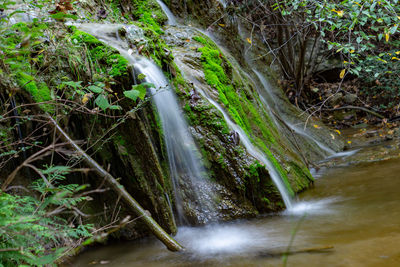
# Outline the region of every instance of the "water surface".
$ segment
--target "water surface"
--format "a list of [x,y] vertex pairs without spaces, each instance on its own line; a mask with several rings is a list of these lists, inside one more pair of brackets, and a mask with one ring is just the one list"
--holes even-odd
[[[316,247],[334,246],[333,249],[317,253],[300,253],[288,256],[288,266],[400,266],[400,159],[332,168],[316,174],[315,187],[302,194],[299,201],[291,210],[275,215],[223,224],[194,228],[188,227],[180,228],[176,239],[188,249],[183,253],[174,253],[167,251],[161,243],[152,238],[138,242],[120,244],[89,250],[78,257],[72,266],[104,266],[102,260],[110,266],[277,266],[283,266],[282,258],[278,253],[286,250],[291,238],[295,236],[291,250],[298,250]],[[297,225],[299,230],[293,232]]]

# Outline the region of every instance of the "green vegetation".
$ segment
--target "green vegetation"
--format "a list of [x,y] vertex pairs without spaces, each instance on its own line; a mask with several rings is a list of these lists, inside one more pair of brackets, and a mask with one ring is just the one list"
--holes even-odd
[[[330,1],[297,0],[279,2],[267,1],[262,5],[255,6],[253,2],[247,5],[246,1],[239,1],[253,19],[255,27],[262,25],[259,29],[262,34],[267,34],[266,30],[277,35],[277,43],[268,43],[269,47],[276,49],[279,64],[285,78],[294,88],[297,98],[306,98],[313,94],[308,91],[315,87],[308,85],[318,73],[319,65],[324,63],[328,59],[336,59],[341,63],[333,67],[337,68],[335,75],[338,80],[360,78],[360,85],[368,91],[368,84],[362,82],[366,78],[377,80],[381,84],[381,78],[385,84],[387,79],[398,81],[398,62],[400,58],[396,53],[400,50],[398,41],[399,37],[400,5],[398,0],[390,1]],[[389,96],[395,90],[397,82],[390,89],[384,86],[380,87]],[[375,94],[374,89],[369,94]],[[363,102],[369,102],[365,98]]]
[[0,250],[0,265],[5,267],[24,266],[28,264],[32,266],[41,266],[52,264],[61,257],[69,254],[75,245],[79,243],[77,240],[91,237],[92,225],[86,224],[80,224],[73,228],[67,220],[59,215],[66,210],[72,211],[81,202],[86,201],[88,197],[77,196],[77,193],[87,187],[74,184],[63,185],[62,182],[70,169],[63,166],[50,166],[40,171],[47,178],[36,180],[31,187],[33,195],[38,196],[24,196],[12,195],[2,192],[0,194]]
[[[73,27],[68,27],[55,23],[47,23],[40,19],[29,22],[22,22],[11,25],[7,23],[5,18],[0,19],[0,95],[1,99],[0,156],[1,183],[2,189],[0,196],[0,266],[52,266],[70,254],[75,254],[75,249],[91,243],[92,231],[100,231],[103,239],[108,236],[107,228],[100,229],[105,223],[115,227],[119,217],[107,218],[97,221],[90,218],[104,208],[97,209],[90,202],[88,186],[78,184],[89,179],[78,179],[77,170],[71,167],[79,163],[80,159],[60,143],[46,120],[45,114],[50,113],[65,123],[65,128],[73,131],[75,125],[68,125],[68,121],[80,118],[84,123],[80,124],[77,132],[92,128],[85,137],[92,152],[102,149],[106,150],[107,134],[113,135],[116,128],[122,124],[141,107],[145,100],[145,93],[150,84],[142,84],[131,87],[129,62],[114,49],[105,45],[94,37]],[[122,145],[118,155],[126,156],[131,154]],[[37,166],[46,162],[61,165],[46,167],[42,169]],[[69,16],[60,14],[53,17],[61,20]],[[106,192],[104,188],[98,188],[93,191]],[[80,208],[91,213],[86,215]],[[0,9],[8,6],[0,4]],[[40,103],[37,109],[34,103]],[[159,191],[160,184],[155,184]],[[93,225],[86,223],[93,220]]]
[[93,62],[97,62],[96,66],[110,66],[111,68],[107,70],[105,69],[101,70],[97,69],[98,72],[108,73],[111,77],[118,77],[123,76],[128,74],[128,68],[129,62],[115,50],[107,46],[91,35],[82,31],[72,28],[74,32],[71,37],[72,42],[76,44],[85,44],[89,48],[89,52]]
[[232,66],[215,44],[210,40],[205,37],[195,36],[194,40],[205,45],[198,50],[202,53],[201,58],[204,72],[207,83],[214,88],[218,90],[220,101],[223,103],[232,119],[242,128],[254,143],[261,147],[264,152],[280,174],[291,195],[294,195],[287,177],[286,173],[276,159],[269,148],[276,145],[277,141],[271,131],[276,131],[267,114],[260,111],[256,108],[257,99],[245,86],[242,81],[233,78],[233,73]]
[[[21,88],[23,88],[31,94],[34,100],[35,101],[39,103],[48,101],[52,100],[51,94],[50,90],[44,82],[40,82],[38,86],[37,84],[34,77],[24,72],[17,72],[16,77],[18,84]],[[40,106],[44,111],[52,113],[54,106],[47,104],[41,104]]]

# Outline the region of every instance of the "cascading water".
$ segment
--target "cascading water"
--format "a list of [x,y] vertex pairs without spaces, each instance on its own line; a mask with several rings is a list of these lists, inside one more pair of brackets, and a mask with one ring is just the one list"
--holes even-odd
[[[279,113],[284,115],[283,119],[285,120],[285,124],[292,130],[296,133],[310,140],[316,144],[324,151],[329,155],[332,155],[336,153],[336,152],[306,132],[303,128],[296,125],[290,122],[290,120],[286,117],[284,111]],[[263,87],[263,88],[267,94],[266,104],[274,106],[274,107],[278,112],[279,110],[279,105],[275,95],[272,91],[272,90],[269,83],[268,82],[260,72],[255,69],[253,69],[253,71],[257,76]]]
[[[149,60],[143,57],[137,55],[133,55],[131,50],[123,48],[128,45],[122,41],[118,40],[117,34],[118,30],[121,26],[115,25],[104,25],[82,24],[77,26],[87,32],[95,36],[100,40],[118,50],[135,68],[138,72],[144,74],[146,82],[153,84],[155,88],[150,89],[161,120],[168,156],[170,172],[172,177],[175,194],[176,204],[178,219],[181,224],[188,223],[205,223],[216,218],[214,198],[215,199],[213,190],[206,179],[206,171],[200,163],[200,154],[192,137],[188,130],[188,126],[183,117],[182,112],[178,105],[177,100],[168,81],[159,67]],[[191,218],[187,218],[187,214],[192,214]],[[141,31],[139,29],[134,29],[133,32]]]
[[[287,208],[289,209],[293,206],[292,199],[287,187],[276,169],[269,159],[254,145],[252,143],[246,134],[243,129],[233,122],[228,115],[220,105],[215,101],[211,98],[207,96],[205,92],[199,88],[198,88],[203,97],[204,97],[222,113],[226,122],[227,122],[229,127],[234,131],[238,133],[240,138],[248,153],[265,165],[270,174],[271,178],[278,189]],[[172,15],[172,13],[165,4],[161,5],[162,9],[166,13],[168,17]],[[199,31],[208,36],[215,42],[213,36],[202,31],[197,29]]]
[[[259,72],[254,66],[252,70],[258,78],[262,86],[263,92],[259,92],[261,96],[265,92],[266,97],[261,99],[263,99],[265,103],[263,104],[269,107],[273,107],[275,111],[279,112],[280,115],[285,122],[286,126],[290,128],[293,132],[303,137],[310,142],[315,143],[323,152],[325,156],[333,156],[336,152],[330,148],[321,141],[317,140],[314,136],[310,134],[302,127],[292,122],[288,115],[282,110],[282,105],[280,105],[280,101],[277,97],[273,91],[269,82],[265,79],[264,75]],[[244,43],[246,43],[246,35],[241,22],[238,19],[238,33]],[[249,66],[253,66],[252,61],[247,52],[244,55],[245,60]]]
[[163,11],[166,15],[168,19],[168,25],[177,25],[176,19],[175,17],[170,10],[165,4],[165,3],[160,0],[157,0],[158,5],[159,4]]
[[201,88],[201,84],[196,79],[192,78],[190,80],[197,82],[194,84],[199,93],[205,98],[215,107],[221,112],[230,129],[239,134],[240,140],[246,149],[249,154],[264,164],[267,169],[269,173],[271,178],[278,189],[286,206],[287,209],[291,209],[293,205],[293,200],[288,190],[288,188],[283,181],[280,175],[271,162],[251,141],[247,135],[242,128],[232,121],[221,105],[220,105],[205,93],[205,91]]

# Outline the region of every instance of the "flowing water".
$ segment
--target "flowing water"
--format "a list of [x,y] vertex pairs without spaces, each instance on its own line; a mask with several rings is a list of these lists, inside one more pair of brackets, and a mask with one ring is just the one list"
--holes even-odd
[[[196,78],[191,77],[190,79],[194,84],[198,92],[205,98],[216,108],[221,112],[230,129],[238,134],[241,142],[246,149],[248,153],[265,165],[269,173],[271,178],[278,189],[280,193],[285,204],[286,208],[290,210],[293,206],[293,201],[288,190],[281,177],[273,165],[270,161],[251,141],[247,135],[242,128],[232,121],[230,117],[222,107],[222,106],[206,94],[202,88],[202,84],[195,79]],[[190,73],[184,73],[185,78],[190,77]],[[178,66],[182,64],[178,60],[177,59]]]
[[316,175],[315,187],[301,195],[295,212],[285,212],[273,216],[224,224],[193,228],[186,227],[180,228],[176,239],[187,248],[185,253],[173,253],[166,251],[162,244],[152,238],[139,242],[110,246],[87,251],[77,258],[72,266],[100,266],[99,261],[109,261],[108,266],[119,267],[150,266],[283,266],[279,252],[285,251],[292,236],[292,230],[298,227],[291,250],[295,251],[310,248],[333,246],[333,249],[318,252],[293,254],[288,257],[288,266],[400,266],[400,211],[399,207],[400,199],[399,189],[400,185],[400,159],[386,161],[367,163],[355,166],[332,168]]
[[167,17],[168,19],[168,25],[177,25],[176,17],[174,16],[170,10],[166,5],[165,3],[160,0],[157,0],[157,2],[160,6]]
[[[156,88],[151,88],[152,99],[156,106],[161,120],[168,158],[170,171],[172,178],[175,194],[175,199],[178,218],[180,224],[195,223],[205,223],[216,218],[214,201],[215,197],[212,187],[207,181],[207,174],[201,163],[200,154],[190,133],[172,88],[162,71],[156,64],[145,58],[134,54],[132,50],[128,48],[126,43],[119,38],[118,30],[122,25],[97,24],[78,24],[79,28],[95,36],[105,43],[117,49],[134,67],[136,72],[144,74],[146,82],[153,84]],[[133,33],[140,38],[140,30],[131,25],[132,29],[127,28],[127,34]],[[196,218],[189,218],[188,222],[186,214],[195,214]]]
[[[249,138],[243,130],[236,124],[232,121],[221,105],[220,105],[206,94],[201,88],[201,83],[196,83],[197,88],[203,97],[207,98],[207,100],[219,110],[223,114],[224,118],[231,130],[235,131],[239,136],[242,143],[245,147],[248,153],[265,165],[273,181],[280,193],[287,209],[291,209],[293,205],[293,201],[287,188],[281,177],[278,172],[268,158],[254,145],[252,143]],[[175,17],[169,9],[164,3],[159,0],[158,2],[169,19],[170,20],[176,21]],[[209,32],[196,29],[206,35],[216,43],[215,37]],[[186,72],[186,77],[190,76],[190,74]],[[189,79],[193,82],[197,81],[194,79]],[[225,54],[226,51],[223,50]]]
[[310,134],[304,129],[303,125],[299,125],[291,122],[291,120],[285,114],[285,112],[281,112],[280,108],[279,101],[276,96],[272,90],[271,86],[265,78],[260,72],[253,68],[254,73],[256,74],[260,81],[267,96],[265,99],[268,106],[272,106],[278,113],[282,115],[286,125],[292,130],[296,133],[313,142],[329,156],[334,155],[336,152]]

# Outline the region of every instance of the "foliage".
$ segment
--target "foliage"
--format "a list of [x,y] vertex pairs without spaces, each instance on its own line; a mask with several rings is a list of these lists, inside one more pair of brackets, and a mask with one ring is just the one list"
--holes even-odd
[[69,184],[65,185],[61,184],[69,170],[69,168],[62,166],[50,166],[42,171],[44,178],[35,181],[32,186],[34,193],[39,197],[31,196],[24,196],[12,195],[2,192],[0,196],[0,265],[5,266],[14,266],[27,264],[37,266],[42,266],[48,264],[52,264],[67,251],[67,248],[73,245],[74,240],[91,237],[90,231],[92,226],[80,224],[79,226],[75,227],[63,218],[58,216],[59,214],[58,210],[68,209],[70,210],[82,201],[87,200],[87,197],[79,197],[75,194],[87,187],[74,184]]
[[[8,20],[12,15],[0,18],[0,93],[2,100],[0,119],[0,167],[21,163],[17,158],[20,152],[33,148],[41,148],[52,142],[52,135],[48,134],[48,126],[43,128],[43,117],[33,108],[28,109],[30,95],[34,102],[46,102],[40,105],[41,110],[50,113],[58,109],[57,115],[70,114],[69,110],[98,114],[100,110],[107,112],[122,109],[120,102],[126,100],[129,109],[136,104],[123,95],[123,89],[118,93],[112,90],[114,84],[131,75],[128,69],[128,61],[115,50],[105,45],[94,37],[85,33],[78,31],[73,27],[68,28],[53,22],[49,23],[42,19],[35,19],[31,22],[20,22],[12,25]],[[33,183],[28,194],[24,196],[0,192],[0,266],[37,265],[51,265],[70,250],[90,236],[91,226],[75,220],[84,216],[78,209],[81,202],[91,200],[80,192],[87,187],[70,183],[66,178],[70,168],[62,166],[50,166],[36,172],[41,173],[41,178]],[[142,101],[145,96],[146,84],[133,88]],[[110,129],[104,129],[111,132],[128,117],[127,112],[120,120],[116,120]],[[51,16],[58,20],[76,17],[58,12]],[[7,9],[12,2],[0,2],[0,8]],[[60,164],[66,163],[56,155],[54,161]],[[43,4],[50,4],[46,1],[31,4],[37,7]],[[36,150],[32,149],[28,155],[24,155],[25,160]],[[32,178],[27,176],[24,181]],[[14,114],[8,111],[14,109]],[[131,109],[132,114],[137,109]],[[4,173],[9,169],[4,167]],[[33,128],[32,132],[25,133]],[[33,170],[36,166],[30,165]]]
[[[360,72],[360,84],[361,86],[360,91],[365,97],[374,99],[373,103],[376,110],[392,108],[399,104],[400,94],[400,64],[391,60],[396,54],[397,49],[385,53],[379,54],[381,61],[377,61],[372,58],[369,58],[359,63],[359,66],[364,70]],[[374,73],[379,75],[373,75]]]
[[376,78],[384,73],[381,69],[376,67],[382,62],[398,64],[398,57],[393,54],[389,61],[382,58],[382,55],[394,49],[394,41],[399,38],[400,8],[399,1],[357,1],[353,0],[335,1],[298,0],[290,1],[282,1],[240,1],[242,9],[248,10],[248,15],[263,35],[263,41],[267,43],[270,49],[269,53],[273,54],[279,62],[284,76],[287,80],[292,81],[297,90],[297,96],[303,93],[304,84],[308,82],[319,65],[328,57],[340,57],[342,62],[342,71],[338,74],[338,78],[342,79],[349,73],[359,77],[364,71]]
[[132,86],[132,90],[124,91],[124,95],[128,98],[132,99],[132,100],[136,101],[137,98],[139,98],[143,100],[146,94],[148,88],[153,88],[155,87],[154,84],[153,84],[145,82],[140,84],[134,85]]
[[[303,17],[304,21],[301,24],[309,23],[322,38],[321,40],[326,43],[328,49],[341,54],[344,59],[344,64],[354,75],[359,75],[362,68],[360,65],[364,60],[373,60],[376,62],[384,62],[381,55],[386,51],[391,48],[390,41],[393,37],[399,36],[398,24],[400,23],[400,6],[398,0],[390,1],[360,1],[348,0],[337,2],[333,1],[295,0],[272,5],[275,9],[279,9],[283,17],[288,20],[294,17]],[[374,74],[375,78],[381,73],[378,69]],[[374,65],[371,65],[371,69],[367,67],[366,71],[372,71]],[[395,56],[390,60],[399,60]],[[378,49],[380,53],[376,53]]]
[[233,67],[223,54],[213,42],[203,37],[197,36],[192,39],[205,45],[197,50],[201,53],[201,59],[206,80],[209,85],[218,90],[220,101],[224,104],[233,120],[242,128],[254,143],[261,147],[264,152],[280,174],[289,192],[293,194],[291,187],[287,179],[287,176],[273,154],[270,149],[271,145],[276,145],[277,141],[272,131],[276,130],[267,114],[257,109],[257,96],[252,94],[251,89],[246,87],[243,81],[236,80],[233,76]]

